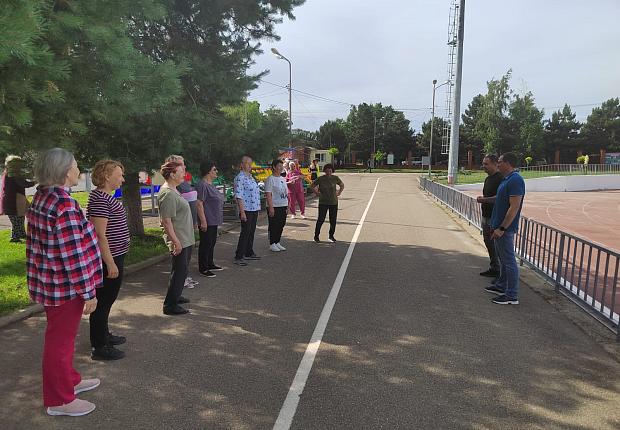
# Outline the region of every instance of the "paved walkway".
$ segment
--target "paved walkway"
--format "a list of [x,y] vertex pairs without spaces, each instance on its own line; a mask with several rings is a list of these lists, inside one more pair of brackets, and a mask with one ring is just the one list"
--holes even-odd
[[[40,315],[0,330],[0,411],[2,429],[272,429],[335,281],[342,284],[298,404],[290,429],[616,429],[620,427],[620,364],[528,287],[523,288],[519,307],[493,306],[478,273],[487,263],[482,246],[420,192],[412,175],[341,175],[347,187],[341,200],[336,244],[311,242],[317,202],[311,202],[307,220],[288,220],[283,243],[289,250],[277,254],[268,252],[264,219],[257,232],[256,249],[264,258],[242,269],[231,264],[237,234],[223,234],[216,247],[216,261],[227,269],[184,294],[192,300],[190,316],[166,317],[160,313],[170,265],[162,264],[128,277],[110,318],[114,333],[127,335],[126,358],[117,362],[92,362],[88,357],[87,321],[82,324],[76,347],[76,366],[84,376],[102,377],[101,387],[80,397],[96,402],[98,410],[83,418],[51,418],[43,414],[40,393],[40,357],[45,319]],[[382,176],[352,254],[347,251],[379,177]],[[345,261],[349,262],[343,277],[337,276]]]

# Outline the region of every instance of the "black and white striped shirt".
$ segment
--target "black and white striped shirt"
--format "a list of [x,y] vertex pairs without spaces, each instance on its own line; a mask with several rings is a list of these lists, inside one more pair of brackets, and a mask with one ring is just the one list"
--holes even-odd
[[130,238],[126,213],[120,200],[103,191],[97,189],[90,192],[87,208],[87,216],[90,220],[91,217],[99,217],[108,219],[106,231],[106,236],[112,257],[116,257],[127,253],[129,248]]

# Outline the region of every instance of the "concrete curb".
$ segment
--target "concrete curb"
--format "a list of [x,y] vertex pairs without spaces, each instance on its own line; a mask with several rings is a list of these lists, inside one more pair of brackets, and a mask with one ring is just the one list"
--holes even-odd
[[[24,320],[38,313],[43,312],[44,308],[41,304],[31,304],[25,308],[17,310],[7,315],[0,317],[0,329],[16,322]],[[138,263],[127,266],[124,271],[126,275],[134,274],[140,271],[164,261],[171,257],[167,254],[164,254],[152,257]],[[237,223],[232,222],[218,230],[218,235],[226,234],[238,226]]]
[[2,328],[16,322],[26,319],[35,314],[42,312],[45,308],[40,304],[31,304],[25,308],[13,312],[13,313],[0,317],[0,328]]

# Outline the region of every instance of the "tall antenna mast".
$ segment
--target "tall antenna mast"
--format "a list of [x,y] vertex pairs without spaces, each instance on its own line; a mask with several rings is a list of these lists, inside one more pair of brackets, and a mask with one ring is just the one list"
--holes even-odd
[[448,31],[448,43],[449,51],[447,69],[447,80],[451,83],[446,86],[444,124],[441,137],[441,153],[445,155],[449,154],[452,113],[453,91],[455,79],[455,66],[457,55],[457,45],[459,10],[459,0],[453,0],[450,9]]
[[451,89],[452,95],[452,101],[451,106],[452,110],[451,125],[449,158],[448,171],[448,184],[452,185],[456,183],[458,171],[459,139],[460,110],[462,74],[463,54],[464,24],[465,4],[465,0],[452,0],[455,7],[455,17],[458,16],[458,25],[456,35],[456,67],[454,71],[454,88]]

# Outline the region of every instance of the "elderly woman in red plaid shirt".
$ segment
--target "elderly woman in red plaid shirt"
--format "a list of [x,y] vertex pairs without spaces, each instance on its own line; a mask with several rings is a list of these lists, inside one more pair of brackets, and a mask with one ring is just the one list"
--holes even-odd
[[82,314],[89,314],[95,310],[97,303],[95,288],[101,287],[103,278],[101,258],[94,227],[86,218],[79,205],[69,194],[69,188],[77,185],[80,172],[72,153],[56,147],[41,154],[35,164],[35,176],[39,185],[27,214],[27,279],[30,295],[33,301],[44,305],[47,321],[43,354],[43,401],[49,415],[82,416],[96,409],[93,403],[76,398],[76,394],[96,388],[100,383],[99,379],[83,379],[73,366],[73,357],[77,332]]

